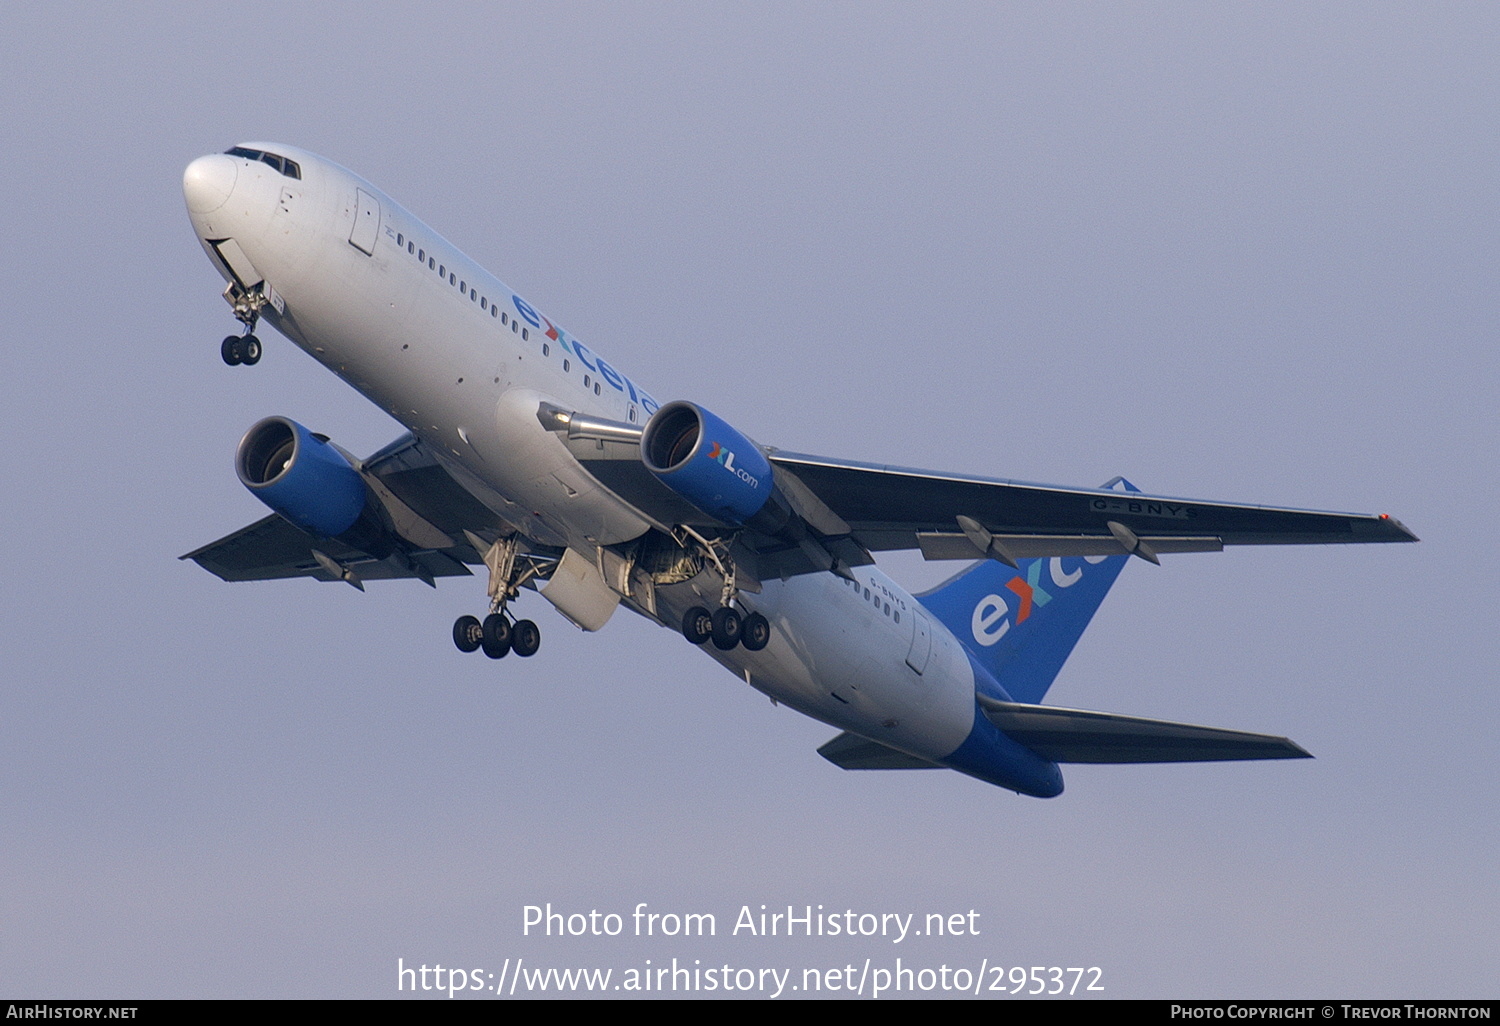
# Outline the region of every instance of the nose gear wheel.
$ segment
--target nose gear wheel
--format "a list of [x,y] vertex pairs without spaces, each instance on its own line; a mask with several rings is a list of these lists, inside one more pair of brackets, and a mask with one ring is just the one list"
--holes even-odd
[[225,364],[232,366],[242,364],[249,366],[259,363],[262,353],[262,345],[256,336],[251,333],[241,336],[226,336],[221,344],[221,356]]

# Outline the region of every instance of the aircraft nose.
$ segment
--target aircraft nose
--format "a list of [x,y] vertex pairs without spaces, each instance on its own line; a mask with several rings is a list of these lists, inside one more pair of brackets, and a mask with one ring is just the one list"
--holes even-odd
[[206,214],[218,209],[229,199],[237,180],[237,162],[229,156],[221,154],[213,154],[198,158],[188,165],[184,174],[183,186],[185,201],[191,213]]

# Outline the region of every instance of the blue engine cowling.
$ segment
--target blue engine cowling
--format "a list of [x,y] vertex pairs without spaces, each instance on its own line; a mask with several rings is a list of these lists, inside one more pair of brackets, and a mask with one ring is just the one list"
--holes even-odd
[[783,501],[771,502],[776,490],[772,467],[758,446],[711,412],[690,402],[674,401],[659,408],[640,437],[643,462],[663,483],[705,513],[731,525],[744,525],[762,513],[784,507]]
[[334,537],[344,535],[355,527],[367,505],[367,488],[359,474],[336,448],[298,423],[284,417],[269,417],[255,424],[240,441],[235,458],[238,477],[253,494],[278,514],[312,534]]

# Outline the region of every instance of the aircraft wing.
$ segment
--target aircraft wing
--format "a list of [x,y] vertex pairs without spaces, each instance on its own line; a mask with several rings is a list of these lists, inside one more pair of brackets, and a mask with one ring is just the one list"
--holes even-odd
[[776,468],[797,478],[831,513],[848,525],[850,537],[869,551],[920,548],[928,559],[1019,558],[1042,556],[1116,555],[1133,552],[1149,559],[1156,553],[1221,550],[1224,545],[1410,542],[1418,538],[1390,516],[1315,511],[1148,495],[1134,490],[1079,489],[837,460],[772,450],[767,456]]
[[[757,535],[752,529],[736,532],[735,559],[758,580],[868,564],[874,551],[919,548],[927,559],[994,558],[1013,565],[1019,558],[1135,554],[1156,563],[1158,554],[1223,550],[1224,545],[1413,542],[1418,538],[1398,521],[1385,515],[1328,512],[1148,495],[1119,478],[1100,488],[1082,489],[848,461],[767,449],[776,484],[809,530],[798,537]],[[537,415],[544,425],[559,432],[576,458],[602,484],[665,530],[679,524],[714,530],[727,526],[689,504],[659,480],[640,459],[642,427],[580,417],[543,404]]]
[[346,581],[352,584],[368,580],[414,578],[429,581],[436,577],[468,575],[470,571],[461,561],[441,552],[429,550],[399,551],[379,560],[331,539],[316,539],[274,512],[267,517],[179,558],[193,561],[225,581],[275,580],[303,576],[325,581]]
[[481,561],[463,535],[465,526],[493,523],[494,517],[434,459],[409,433],[357,465],[377,498],[397,543],[380,559],[330,538],[315,538],[275,513],[181,557],[195,562],[226,581],[270,580],[304,576],[324,581],[342,581],[359,586],[365,580],[416,578],[431,584],[436,577],[470,575],[465,563]]

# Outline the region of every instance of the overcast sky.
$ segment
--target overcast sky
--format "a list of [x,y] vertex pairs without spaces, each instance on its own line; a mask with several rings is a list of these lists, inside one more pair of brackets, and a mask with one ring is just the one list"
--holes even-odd
[[[1500,901],[1496,701],[1497,202],[1500,16],[1492,5],[1310,4],[151,4],[6,6],[0,16],[7,242],[0,250],[3,525],[0,741],[0,994],[13,997],[396,996],[397,965],[641,968],[673,960],[745,968],[1099,966],[1106,997],[1496,996]],[[1289,735],[1315,762],[1066,768],[1066,794],[1040,802],[951,773],[843,773],[814,752],[834,731],[771,704],[671,633],[626,614],[585,636],[533,594],[520,603],[545,634],[537,658],[496,663],[453,650],[452,618],[483,609],[483,579],[372,584],[367,593],[313,581],[228,585],[176,557],[263,515],[230,465],[236,440],[260,416],[285,413],[365,454],[401,429],[271,330],[260,366],[225,368],[217,341],[235,325],[185,215],[180,174],[191,158],[251,139],[283,140],[325,155],[370,179],[660,398],[698,400],[763,442],[805,452],[1086,486],[1120,473],[1158,493],[1395,514],[1424,539],[1419,546],[1234,550],[1129,566],[1048,698],[1060,704]],[[978,937],[840,940],[733,936],[736,914],[758,907],[977,915]],[[714,913],[718,936],[692,939],[523,937],[524,905],[569,911]],[[902,559],[886,569],[914,589],[951,571]]]

